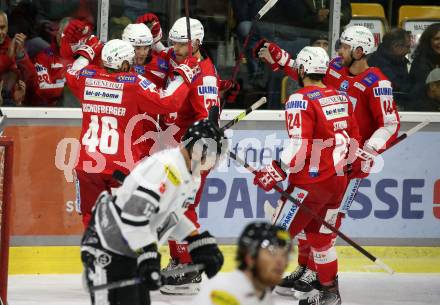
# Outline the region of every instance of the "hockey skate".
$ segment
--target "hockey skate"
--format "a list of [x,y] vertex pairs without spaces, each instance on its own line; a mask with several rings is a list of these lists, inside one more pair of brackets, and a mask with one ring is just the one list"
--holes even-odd
[[[173,276],[168,279],[167,283],[160,288],[160,293],[167,295],[193,295],[197,294],[200,290],[200,284],[202,280],[201,273],[195,271],[193,272],[183,273]],[[179,264],[177,260],[170,259],[170,262],[164,270],[176,270],[183,267],[183,264]]]
[[300,300],[299,305],[341,305],[341,299],[338,287],[338,279],[336,278],[334,283],[330,286],[321,286],[319,293],[316,294],[306,299]]
[[306,268],[304,272],[300,278],[298,280],[293,283],[293,289],[292,289],[294,292],[293,296],[298,299],[301,300],[306,299],[316,294],[316,293],[315,289],[319,289],[320,288],[320,284],[316,272],[307,268]]
[[274,292],[280,295],[285,296],[294,296],[294,286],[293,286],[295,281],[299,280],[304,273],[306,269],[306,267],[304,266],[298,265],[296,269],[290,274],[282,279],[282,281],[275,287]]

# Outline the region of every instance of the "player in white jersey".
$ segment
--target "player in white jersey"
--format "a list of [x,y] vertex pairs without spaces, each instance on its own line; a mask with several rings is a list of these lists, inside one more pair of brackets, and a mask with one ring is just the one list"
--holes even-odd
[[291,240],[288,232],[277,226],[264,222],[254,222],[248,224],[239,238],[238,247],[236,257],[238,264],[238,269],[228,274],[222,274],[209,281],[203,283],[201,290],[192,303],[194,305],[212,305],[223,304],[246,305],[269,305],[274,304],[271,292],[271,288],[281,281],[282,275],[288,264],[288,257],[291,250]]
[[195,225],[185,215],[188,206],[187,198],[195,196],[200,184],[200,172],[214,168],[221,154],[224,135],[217,125],[207,119],[195,123],[189,127],[179,147],[162,151],[140,162],[126,178],[114,197],[104,191],[99,197],[94,210],[93,217],[81,241],[81,256],[85,268],[88,285],[95,286],[138,276],[143,278],[144,282],[138,285],[109,290],[102,290],[91,294],[92,304],[127,305],[145,305],[151,304],[148,290],[157,290],[161,286],[160,271],[160,254],[157,247],[172,235],[174,239],[187,241],[190,255],[194,264],[204,264],[207,277],[212,278],[220,269],[223,263],[223,256],[218,247],[215,238],[208,232],[199,233]]

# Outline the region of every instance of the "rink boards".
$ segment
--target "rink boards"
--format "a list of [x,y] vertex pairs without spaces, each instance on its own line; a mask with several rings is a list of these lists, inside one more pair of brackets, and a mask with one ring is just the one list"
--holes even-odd
[[[28,109],[1,108],[10,118],[5,134],[13,137],[15,141],[13,198],[12,211],[12,243],[11,260],[28,255],[39,255],[41,262],[59,252],[67,251],[76,257],[75,247],[64,247],[77,245],[82,229],[80,220],[75,211],[75,189],[72,177],[69,173],[71,148],[68,144],[80,136],[81,114],[79,109]],[[402,113],[402,131],[406,131],[417,123],[428,118],[433,122],[429,126],[385,154],[383,171],[363,181],[358,195],[342,228],[344,232],[364,245],[403,246],[421,246],[433,255],[439,255],[434,247],[440,245],[440,161],[438,157],[440,150],[440,114],[430,113]],[[216,171],[210,174],[199,211],[201,225],[219,238],[222,243],[233,243],[247,222],[265,217],[263,207],[266,200],[274,204],[279,196],[275,194],[268,194],[256,189],[252,182],[252,176],[230,160],[226,160]],[[235,127],[231,139],[230,148],[254,166],[267,163],[270,159],[279,155],[283,142],[288,137],[284,128],[284,114],[280,111],[256,111]],[[234,117],[239,111],[225,111],[222,115],[222,124]],[[62,246],[58,248],[35,247],[49,245]],[[409,257],[412,250],[405,250]]]

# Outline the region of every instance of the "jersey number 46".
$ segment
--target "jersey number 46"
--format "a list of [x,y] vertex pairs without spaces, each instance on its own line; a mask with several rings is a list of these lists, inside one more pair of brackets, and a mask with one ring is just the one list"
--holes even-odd
[[[99,152],[107,154],[115,154],[118,149],[119,135],[117,129],[117,118],[108,116],[101,117],[101,124],[97,115],[91,115],[88,129],[82,138],[82,145],[87,146],[87,151],[92,153],[97,151],[97,147],[99,146]],[[99,134],[100,124],[101,125],[101,132],[100,137]]]

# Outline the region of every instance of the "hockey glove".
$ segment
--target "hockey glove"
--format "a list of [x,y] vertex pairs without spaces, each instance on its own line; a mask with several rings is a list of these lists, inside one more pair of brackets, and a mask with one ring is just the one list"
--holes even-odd
[[155,14],[151,13],[147,13],[141,16],[140,16],[136,19],[136,23],[144,23],[150,30],[152,34],[153,38],[153,42],[156,43],[160,41],[162,37],[162,31],[159,19],[158,18]]
[[290,55],[284,50],[274,43],[272,43],[266,42],[260,49],[258,53],[258,57],[264,61],[270,64],[272,71],[276,71],[280,68],[284,68],[289,61],[290,59]]
[[75,57],[81,56],[87,59],[90,63],[96,58],[100,56],[103,46],[102,42],[95,36],[91,35],[84,44],[83,44],[75,51],[74,56]]
[[204,264],[206,273],[209,279],[216,275],[221,268],[224,262],[224,257],[218,246],[215,238],[207,231],[195,236],[190,236],[185,239],[188,243],[188,249],[190,253],[193,263],[198,264]]
[[139,251],[140,254],[137,259],[138,268],[138,272],[139,276],[145,280],[145,284],[148,290],[158,290],[161,286],[160,263],[161,256],[155,243],[153,243],[147,246],[146,246]]
[[278,182],[282,182],[287,176],[280,166],[280,164],[276,161],[272,161],[272,163],[259,170],[255,172],[254,184],[259,186],[267,192],[271,190]]
[[219,90],[223,92],[223,96],[225,100],[229,103],[234,103],[238,95],[241,88],[239,83],[237,81],[231,80],[220,80]]
[[187,84],[190,85],[195,76],[200,72],[200,69],[197,58],[192,56],[186,58],[183,63],[179,65],[174,69],[174,73],[177,74],[181,75]]
[[92,27],[87,23],[77,19],[72,19],[68,24],[64,30],[63,33],[63,38],[64,38],[70,43],[76,43],[80,41],[82,39],[91,35],[92,31]]

